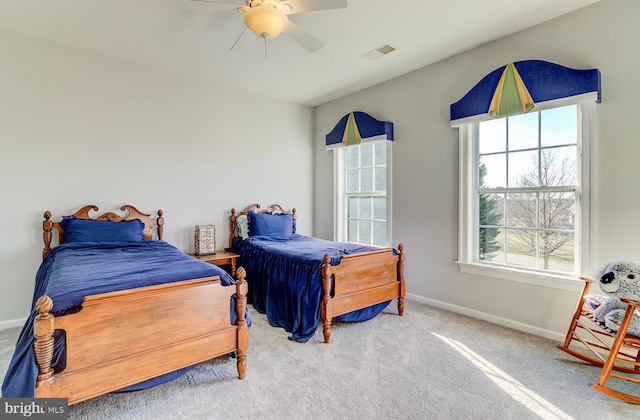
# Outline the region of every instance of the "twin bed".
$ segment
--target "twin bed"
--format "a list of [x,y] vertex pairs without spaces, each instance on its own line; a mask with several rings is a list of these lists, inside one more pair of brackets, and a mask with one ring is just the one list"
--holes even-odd
[[401,317],[404,310],[405,285],[404,276],[405,249],[401,243],[397,249],[368,246],[350,243],[328,241],[303,235],[296,234],[296,210],[288,211],[276,203],[265,210],[258,204],[253,204],[236,214],[235,208],[231,212],[229,249],[240,255],[240,264],[246,269],[251,303],[257,311],[266,314],[271,325],[283,328],[291,334],[290,339],[300,342],[310,341],[320,323],[323,328],[324,342],[330,342],[332,318],[347,322],[357,322],[371,319],[387,307],[391,300],[396,299],[398,312]]
[[[295,209],[289,213],[277,204],[264,211],[255,203],[239,213],[231,212],[230,248],[241,255],[235,279],[220,268],[191,257],[163,240],[164,215],[160,209],[155,218],[129,205],[121,206],[124,217],[110,211],[93,217],[89,213],[99,211],[95,205],[86,206],[55,223],[50,212],[45,212],[43,226],[43,261],[37,273],[31,312],[20,335],[2,387],[2,397],[67,398],[70,405],[110,392],[138,390],[174,379],[201,362],[227,354],[235,354],[239,379],[245,376],[250,320],[246,295],[250,288],[254,308],[268,317],[270,323],[291,333],[291,340],[307,342],[321,323],[325,342],[330,341],[333,318],[348,322],[364,321],[374,317],[396,298],[399,316],[403,314],[405,291],[403,246],[393,249],[327,241],[295,233]],[[58,246],[50,246],[56,231]]]
[[[129,205],[121,207],[126,217],[108,211],[92,219],[89,213],[99,209],[90,204],[58,222],[52,222],[50,211],[44,214],[43,231],[43,263],[38,270],[31,313],[21,332],[3,384],[3,397],[68,398],[69,405],[110,392],[141,389],[174,379],[195,365],[208,359],[232,353],[236,355],[238,378],[244,379],[249,338],[246,302],[245,270],[238,268],[235,280],[220,268],[190,257],[162,240],[164,219],[160,210],[155,219]],[[58,231],[59,245],[51,248],[53,231]],[[151,240],[155,226],[158,240]]]

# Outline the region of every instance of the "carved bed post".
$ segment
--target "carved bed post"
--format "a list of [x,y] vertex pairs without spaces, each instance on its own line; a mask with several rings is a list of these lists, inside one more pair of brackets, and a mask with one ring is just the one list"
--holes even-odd
[[330,293],[331,289],[331,274],[330,258],[328,254],[324,255],[321,273],[321,277],[323,294],[321,300],[321,319],[323,323],[323,327],[324,343],[330,343],[332,314],[330,309],[331,301]]
[[297,225],[296,227],[297,222],[297,218],[296,209],[294,208],[292,208],[292,212],[291,210],[293,221],[293,233],[296,233],[296,231]]
[[35,308],[38,313],[35,318],[34,329],[34,352],[39,371],[36,382],[36,388],[38,391],[35,397],[53,397],[54,386],[54,377],[51,365],[54,349],[54,340],[53,336],[54,330],[54,316],[48,312],[53,308],[53,302],[48,296],[43,295],[36,302]]
[[237,334],[237,368],[239,379],[244,379],[246,370],[246,353],[249,343],[248,325],[245,318],[246,302],[247,301],[245,292],[246,288],[246,283],[245,279],[246,275],[246,270],[242,267],[238,267],[236,274],[237,279],[236,284],[236,309],[237,315],[236,326],[238,327]]
[[157,213],[158,215],[156,222],[157,226],[157,232],[158,240],[163,240],[163,234],[164,226],[163,228],[164,223],[163,212],[160,208]]
[[235,214],[236,211],[234,207],[231,210],[230,223],[230,227],[231,231],[229,239],[229,247],[233,249],[233,240],[235,237],[237,216]]
[[397,273],[399,285],[398,310],[399,316],[402,316],[404,311],[404,298],[406,294],[406,284],[404,278],[404,263],[405,259],[404,248],[403,244],[399,244],[398,249],[398,254]]
[[43,260],[47,256],[51,249],[51,244],[53,223],[51,220],[52,215],[51,215],[50,211],[45,211],[43,216],[45,220],[43,222],[43,238],[44,246],[42,256]]

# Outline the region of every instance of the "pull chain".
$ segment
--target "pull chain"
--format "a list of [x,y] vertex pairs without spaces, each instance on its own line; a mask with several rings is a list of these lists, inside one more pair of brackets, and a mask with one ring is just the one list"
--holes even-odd
[[265,37],[263,37],[264,41],[264,45],[265,55],[264,57],[266,61],[267,58],[267,38]]

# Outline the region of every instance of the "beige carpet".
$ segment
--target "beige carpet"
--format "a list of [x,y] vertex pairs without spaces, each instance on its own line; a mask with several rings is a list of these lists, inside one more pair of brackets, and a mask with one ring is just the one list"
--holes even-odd
[[[177,380],[151,389],[132,393],[106,395],[70,407],[70,418],[75,419],[448,419],[533,419],[541,418],[610,419],[635,419],[640,417],[640,407],[609,397],[589,388],[589,383],[598,380],[599,369],[580,362],[555,348],[556,342],[413,302],[407,302],[404,317],[397,316],[394,302],[382,313],[370,321],[356,324],[335,323],[331,344],[323,344],[321,328],[310,342],[301,344],[288,340],[285,330],[269,326],[265,317],[252,310],[253,322],[245,381],[238,380],[233,357],[222,357],[203,364]],[[0,330],[0,371],[4,375],[19,329]],[[640,385],[625,384],[625,389],[640,392]]]

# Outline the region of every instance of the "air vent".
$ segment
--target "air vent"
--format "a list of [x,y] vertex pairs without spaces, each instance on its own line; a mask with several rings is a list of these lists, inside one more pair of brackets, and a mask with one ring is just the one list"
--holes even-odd
[[379,59],[379,58],[396,50],[395,48],[387,44],[383,44],[385,45],[380,46],[375,49],[368,52],[368,53],[364,54],[364,57],[366,57],[372,60],[374,60]]

